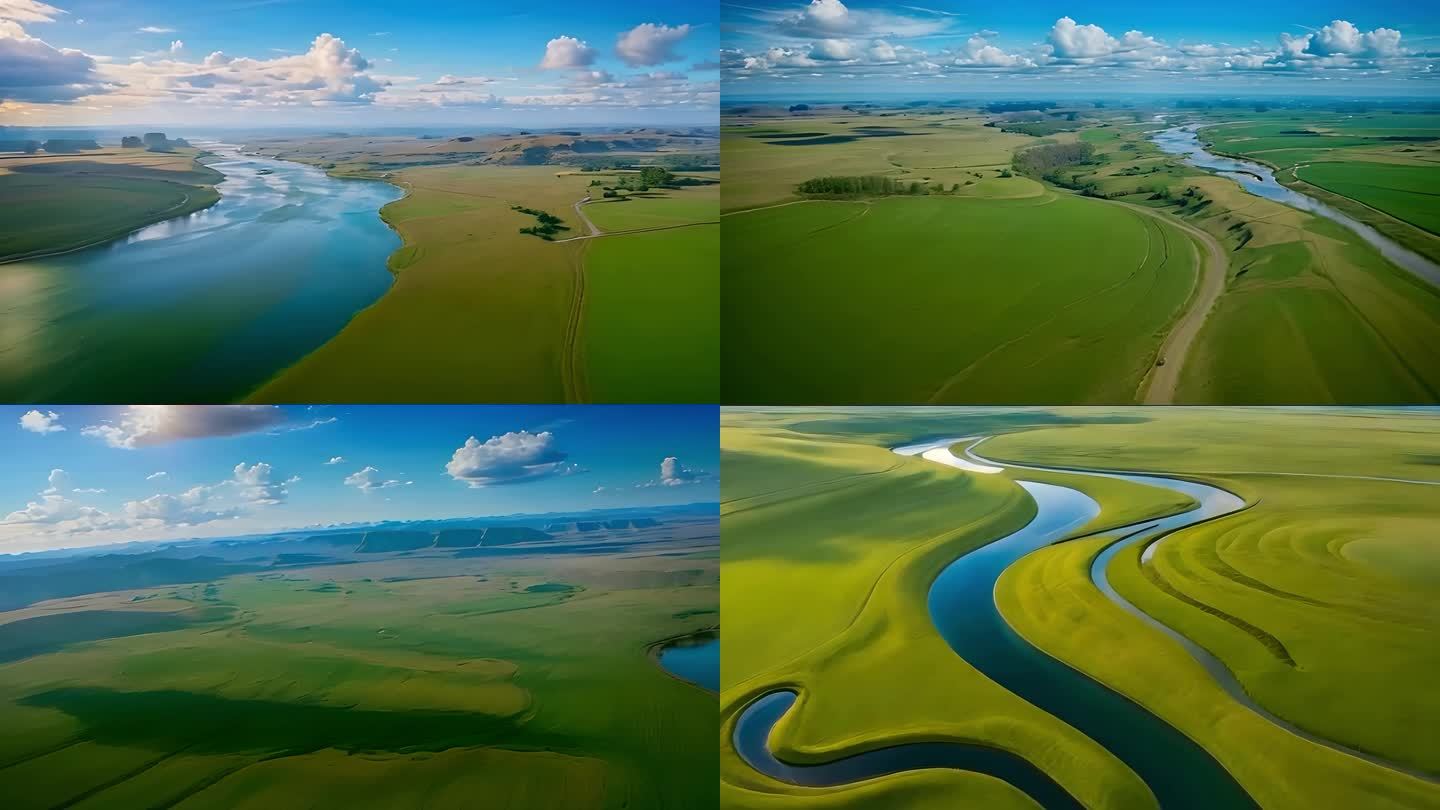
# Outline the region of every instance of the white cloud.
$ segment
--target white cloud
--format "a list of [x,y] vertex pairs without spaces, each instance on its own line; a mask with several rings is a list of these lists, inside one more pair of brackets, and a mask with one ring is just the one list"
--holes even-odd
[[286,417],[278,406],[262,405],[138,405],[126,407],[117,421],[82,428],[83,435],[101,439],[111,447],[130,449],[181,440],[236,435],[263,430],[283,423]]
[[178,495],[158,494],[139,500],[125,503],[123,508],[127,516],[138,525],[154,528],[165,526],[190,526],[237,517],[240,513],[237,508],[220,506],[213,503],[214,491],[212,487],[196,486]]
[[80,51],[66,48],[56,48],[26,33],[21,22],[47,22],[59,11],[42,3],[29,3],[22,0],[0,0],[0,103],[14,101],[44,103],[65,103],[105,89],[105,84],[99,75],[96,59]]
[[472,435],[452,456],[445,469],[455,479],[466,483],[473,488],[534,480],[577,471],[577,466],[566,462],[567,454],[559,450],[552,432],[531,433],[523,430],[492,437],[482,443]]
[[57,468],[52,470],[48,477],[49,488],[43,491],[42,494],[55,494],[69,487],[69,481],[68,474],[62,469]]
[[665,486],[678,486],[693,483],[709,475],[703,471],[686,467],[675,457],[667,457],[662,461],[660,483]]
[[285,502],[288,497],[288,485],[299,482],[299,477],[292,477],[283,481],[272,481],[272,467],[268,463],[258,462],[248,467],[241,461],[233,470],[233,481],[239,488],[240,498],[247,503],[259,505],[273,505]]
[[392,479],[387,480],[382,477],[378,468],[367,466],[343,479],[345,485],[352,486],[364,492],[380,489],[384,489],[403,485],[400,481]]
[[170,53],[175,54],[179,53],[184,47],[183,41],[177,39],[171,42],[169,48]]
[[146,481],[156,480],[167,477],[168,473],[164,471],[158,471],[146,477]]
[[343,463],[345,460],[343,456],[334,456],[324,463],[327,465],[333,465]]
[[60,9],[37,0],[0,0],[0,19],[6,19],[24,23],[34,23],[53,22],[57,16],[68,13]]
[[681,59],[674,49],[692,30],[688,23],[673,27],[661,24],[644,23],[619,36],[616,46],[616,52],[624,62],[632,67],[652,66]]
[[138,29],[139,33],[159,34],[174,33],[177,29],[167,26],[162,26],[146,25],[148,26],[143,26]]
[[640,488],[645,488],[661,486],[670,487],[693,484],[709,478],[710,474],[703,470],[687,467],[676,457],[671,456],[663,459],[660,465],[660,475],[659,479],[636,485]]
[[67,429],[59,423],[60,415],[54,411],[42,412],[38,410],[30,410],[23,414],[18,421],[19,426],[24,430],[42,435],[50,433],[65,431]]
[[562,35],[549,41],[539,67],[543,69],[569,69],[586,67],[592,64],[596,57],[596,50],[577,38]]

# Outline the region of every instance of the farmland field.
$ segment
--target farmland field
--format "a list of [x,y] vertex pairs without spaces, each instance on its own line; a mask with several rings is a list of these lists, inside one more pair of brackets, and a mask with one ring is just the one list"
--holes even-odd
[[[1440,417],[1434,410],[878,409],[844,412],[728,409],[723,415],[722,605],[726,618],[721,688],[722,804],[733,808],[950,807],[959,795],[986,807],[1194,808],[1307,806],[1440,807],[1440,705],[1424,684],[1438,665],[1433,595],[1440,586],[1440,556],[1422,539],[1436,520],[1434,460],[1440,449]],[[751,735],[766,699],[783,692],[799,695],[767,739]],[[846,756],[890,751],[870,781],[841,765]],[[1016,754],[1034,770],[1004,766],[976,748]],[[925,767],[942,749],[958,759],[941,771]],[[792,768],[765,765],[764,748]],[[1121,472],[1121,479],[1094,476],[1092,470]]]
[[[591,524],[566,522],[529,530],[541,540],[487,547],[476,530],[464,548],[459,533],[389,532],[398,552],[367,552],[388,533],[297,535],[202,547],[189,575],[172,573],[184,560],[163,551],[53,561],[46,567],[0,565],[8,589],[23,580],[51,599],[9,604],[0,617],[0,721],[8,730],[0,744],[0,793],[7,808],[203,807],[471,807],[479,794],[492,806],[538,808],[692,808],[713,802],[716,775],[714,694],[661,670],[651,646],[718,625],[714,516],[695,513]],[[97,593],[85,592],[80,572],[119,584],[145,575],[160,583]]]
[[[389,180],[406,188],[407,195],[381,212],[406,242],[388,260],[396,283],[380,301],[357,316],[338,336],[251,394],[252,401],[601,402],[706,402],[718,397],[713,327],[719,309],[708,293],[716,281],[715,228],[697,225],[694,235],[644,229],[715,221],[715,186],[682,187],[626,201],[586,204],[585,213],[606,235],[592,239],[574,204],[588,196],[595,174],[561,170],[549,165],[418,166],[393,173]],[[549,240],[519,232],[536,221],[516,206],[555,214],[564,227]],[[654,348],[617,369],[615,353],[627,351],[626,341],[645,341]],[[689,323],[688,329],[668,334],[660,347],[653,337],[665,318]],[[635,318],[653,315],[656,322],[646,331],[635,327]],[[651,313],[649,305],[664,304],[663,313]]]
[[724,373],[726,400],[737,403],[958,403],[1235,404],[1433,402],[1440,394],[1440,287],[1392,261],[1355,232],[1326,218],[1246,191],[1231,177],[1196,168],[1152,142],[1158,133],[1189,121],[1213,150],[1276,166],[1278,179],[1361,221],[1418,256],[1440,257],[1440,243],[1426,214],[1440,131],[1435,115],[1384,111],[1343,116],[1308,108],[1279,108],[1259,116],[1214,108],[1154,115],[1096,103],[1035,112],[986,114],[947,104],[922,110],[804,105],[803,111],[763,105],[737,107],[724,120]]

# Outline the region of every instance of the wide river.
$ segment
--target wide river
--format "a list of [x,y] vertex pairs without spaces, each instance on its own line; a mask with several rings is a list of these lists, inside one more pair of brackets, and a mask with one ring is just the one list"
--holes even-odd
[[1210,170],[1237,182],[1250,193],[1321,216],[1341,224],[1378,249],[1380,253],[1392,262],[1434,285],[1440,286],[1440,265],[1400,245],[1369,226],[1312,197],[1280,184],[1269,167],[1259,163],[1217,155],[1206,150],[1199,139],[1196,124],[1162,130],[1153,134],[1150,139],[1164,152],[1181,156],[1189,165]]
[[382,206],[401,197],[401,190],[384,182],[333,178],[318,169],[286,161],[243,155],[232,144],[199,143],[217,156],[208,165],[223,173],[220,201],[209,209],[149,226],[105,245],[43,259],[0,265],[0,402],[215,402],[239,399],[334,336],[356,313],[379,298],[393,281],[385,262],[401,240],[377,215]]

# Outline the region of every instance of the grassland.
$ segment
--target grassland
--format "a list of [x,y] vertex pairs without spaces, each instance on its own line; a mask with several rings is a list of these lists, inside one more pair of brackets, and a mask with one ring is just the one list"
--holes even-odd
[[69,251],[118,238],[148,224],[200,210],[214,204],[220,197],[214,186],[223,175],[198,163],[196,149],[181,149],[166,153],[109,148],[75,154],[12,156],[0,157],[0,201],[7,213],[0,221],[0,262]]
[[[1393,265],[1357,235],[1331,221],[1249,194],[1233,181],[1189,167],[1150,143],[1149,134],[1183,119],[1197,121],[1214,149],[1276,165],[1280,180],[1332,204],[1423,255],[1440,256],[1440,239],[1425,228],[1440,132],[1436,116],[1382,112],[1348,117],[1309,109],[1257,114],[1209,111],[1173,112],[1164,124],[1139,111],[1081,108],[1076,122],[1038,139],[997,117],[952,108],[924,111],[756,110],[727,117],[721,135],[727,165],[725,289],[726,400],[747,403],[844,402],[849,403],[1022,402],[1223,404],[1430,402],[1440,399],[1440,291]],[[1114,288],[1113,272],[1144,267],[1118,264],[1122,216],[1082,213],[1103,203],[1086,199],[1013,211],[1000,206],[1067,198],[1065,189],[1155,213],[1166,241],[1201,253],[1179,274],[1134,274],[1134,283]],[[875,176],[945,188],[944,195],[912,200],[867,200],[801,202],[795,186],[811,178]],[[1090,160],[1036,177],[1004,176],[1016,153],[1036,145],[1080,143],[1094,148]],[[943,385],[982,355],[1006,370],[973,375],[995,387],[942,391]],[[882,212],[897,204],[950,207],[918,228],[895,224]],[[1097,360],[1089,350],[1112,339],[1129,347]],[[1031,284],[1060,296],[1058,300],[1025,294]],[[1096,298],[1062,297],[1067,289],[1089,289]],[[954,358],[961,364],[940,375],[935,367]],[[1202,286],[1183,280],[1204,268]],[[1073,224],[1073,240],[1051,238]]]
[[[1239,493],[1253,506],[1238,514],[1183,530],[1159,544],[1151,561],[1141,565],[1139,546],[1117,556],[1108,571],[1111,582],[1132,603],[1215,654],[1265,709],[1313,733],[1429,774],[1440,772],[1435,719],[1440,710],[1427,681],[1438,665],[1434,600],[1440,557],[1423,539],[1437,518],[1431,486],[1406,481],[1439,481],[1440,420],[1434,412],[1199,410],[924,411],[841,414],[726,411],[721,437],[726,467],[722,598],[727,618],[722,716],[730,720],[742,700],[779,681],[817,696],[771,738],[778,752],[801,762],[916,734],[905,713],[912,699],[930,703],[926,736],[972,687],[943,669],[921,622],[911,623],[932,575],[918,576],[923,545],[902,545],[920,520],[952,519],[947,555],[1003,533],[1000,519],[974,524],[973,510],[992,505],[1013,477],[1077,487],[1102,503],[1102,516],[1076,533],[1101,533],[1040,549],[1006,570],[995,593],[1004,618],[1031,643],[1141,704],[1207,749],[1262,807],[1440,807],[1440,787],[1305,740],[1241,706],[1182,647],[1107,599],[1089,578],[1090,562],[1115,536],[1106,527],[1167,514],[1188,504],[1156,489],[1058,472],[983,476],[883,455],[883,447],[929,436],[1003,433],[983,445],[986,457],[1016,462],[1174,474],[1213,482]],[[773,785],[722,749],[723,794],[740,807],[944,806],[943,791],[980,790],[965,774],[918,772],[834,791]],[[1089,807],[1146,807],[1116,771],[1087,771],[1092,783],[1121,793],[1077,795]],[[1076,749],[1066,745],[1042,766],[1073,794]],[[980,738],[1016,751],[1009,726],[992,720]],[[884,487],[909,478],[916,491],[935,490],[921,503]],[[938,477],[967,495],[943,494],[923,473]],[[832,591],[810,593],[805,582],[844,582]],[[951,686],[942,698],[926,691],[935,676]],[[1012,711],[1002,699],[992,697],[989,712]],[[871,713],[877,693],[888,710]]]
[[[487,164],[413,167],[383,175],[406,189],[406,197],[382,209],[382,216],[401,234],[405,244],[389,258],[397,281],[381,300],[358,315],[339,335],[250,395],[253,401],[704,402],[719,397],[714,351],[717,308],[713,297],[718,232],[706,226],[650,232],[644,229],[713,221],[716,191],[710,185],[669,190],[642,199],[586,205],[585,212],[606,232],[638,231],[593,239],[620,245],[593,245],[576,203],[591,194],[589,182],[600,175],[542,166]],[[514,205],[555,213],[568,229],[549,242],[519,232],[535,222]],[[364,164],[346,170],[368,176],[376,172]]]
[[1188,236],[1172,226],[1120,207],[1041,190],[1028,178],[991,178],[993,190],[1012,189],[1014,196],[933,196],[849,202],[815,201],[725,217],[724,287],[725,391],[729,401],[755,403],[1116,402],[1134,399],[1167,331],[1195,287],[1198,250]]
[[[704,554],[547,555],[538,553],[480,560],[437,554],[230,576],[209,583],[80,596],[0,615],[0,639],[19,638],[30,623],[45,620],[52,647],[0,665],[0,721],[9,731],[0,742],[0,793],[13,808],[80,807],[472,807],[479,798],[500,808],[690,808],[713,801],[716,780],[714,695],[665,675],[646,653],[652,642],[714,625],[718,586],[715,560]],[[98,609],[134,618],[127,626],[112,619],[97,631],[93,613]]]
[[931,627],[924,600],[926,585],[951,558],[1025,523],[1032,511],[1018,486],[1004,477],[971,476],[918,459],[898,457],[867,439],[824,432],[800,416],[727,413],[722,428],[723,497],[722,606],[727,627],[722,660],[722,806],[741,808],[903,806],[911,808],[952,807],[959,796],[992,807],[1034,807],[1028,796],[992,777],[966,772],[911,772],[848,788],[808,789],[781,784],[753,772],[729,749],[728,736],[736,714],[754,695],[783,686],[800,689],[803,699],[770,741],[784,760],[812,763],[908,740],[960,740],[996,745],[1032,760],[1068,790],[1093,807],[1153,807],[1154,799],[1131,771],[1094,743],[996,685],[954,655]]

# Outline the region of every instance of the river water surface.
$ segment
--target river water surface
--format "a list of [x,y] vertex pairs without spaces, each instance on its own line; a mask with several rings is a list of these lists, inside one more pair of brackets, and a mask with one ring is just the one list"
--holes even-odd
[[662,647],[658,654],[659,663],[667,671],[679,678],[714,692],[719,692],[720,660],[720,637],[718,631],[678,639]]
[[280,160],[244,155],[233,145],[197,142],[218,156],[208,164],[226,176],[218,186],[222,199],[209,209],[152,225],[105,245],[43,259],[0,265],[0,400],[15,402],[212,402],[238,399],[325,342],[388,289],[392,279],[385,262],[401,240],[378,216],[380,207],[402,196],[399,188],[383,182],[331,178],[319,169]]
[[1250,193],[1294,207],[1335,221],[1358,235],[1393,263],[1435,285],[1440,286],[1440,265],[1400,245],[1369,226],[1312,197],[1280,184],[1269,167],[1259,163],[1216,155],[1205,149],[1198,136],[1195,125],[1170,128],[1154,133],[1150,138],[1162,151],[1183,157],[1185,162],[1193,166],[1210,170],[1237,182]]

